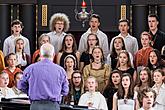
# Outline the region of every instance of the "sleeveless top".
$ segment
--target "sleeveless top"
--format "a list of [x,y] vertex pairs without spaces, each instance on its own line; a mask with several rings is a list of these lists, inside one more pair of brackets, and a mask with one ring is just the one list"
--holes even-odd
[[80,62],[84,62],[84,67],[89,64],[90,64],[90,61],[92,57],[92,55],[88,53],[84,52],[83,52],[80,58]]
[[133,75],[135,71],[135,69],[131,67],[129,69],[125,70],[119,70],[117,67],[117,70],[121,71],[122,75],[124,73],[129,73],[133,78]]
[[138,93],[136,92],[134,92],[134,94],[133,99],[118,99],[117,93],[117,91],[114,95],[114,99],[115,97],[117,100],[118,105],[117,103],[118,107],[118,110],[135,110],[135,105],[136,101],[135,101],[137,98]]

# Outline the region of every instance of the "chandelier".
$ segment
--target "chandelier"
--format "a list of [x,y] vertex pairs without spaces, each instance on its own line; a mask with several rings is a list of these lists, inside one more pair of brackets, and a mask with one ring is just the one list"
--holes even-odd
[[87,5],[85,1],[86,0],[82,0],[81,6],[81,10],[79,13],[78,8],[78,0],[76,0],[75,8],[74,13],[75,11],[75,18],[77,21],[81,21],[82,23],[82,27],[85,27],[85,22],[88,21],[93,12],[92,1],[93,0],[90,0],[90,11],[88,12],[86,11],[87,7]]

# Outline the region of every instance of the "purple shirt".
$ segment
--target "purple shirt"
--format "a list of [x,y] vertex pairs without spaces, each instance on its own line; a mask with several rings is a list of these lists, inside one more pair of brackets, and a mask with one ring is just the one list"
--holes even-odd
[[56,101],[60,102],[61,100],[61,95],[67,96],[69,89],[68,85],[69,85],[66,75],[66,73],[64,69],[58,65],[47,59],[43,59],[45,60],[40,61],[29,66],[24,70],[22,79],[19,81],[18,86],[19,89],[28,94],[29,98],[31,101],[38,100],[45,100]]

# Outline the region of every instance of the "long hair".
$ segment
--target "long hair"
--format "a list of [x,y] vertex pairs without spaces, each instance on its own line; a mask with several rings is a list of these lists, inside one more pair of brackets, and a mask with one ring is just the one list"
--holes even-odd
[[148,87],[152,87],[153,82],[152,84],[152,78],[150,69],[148,67],[144,67],[144,69],[143,67],[141,71],[140,69],[139,75],[138,79],[139,77],[138,81],[137,86],[138,87],[142,86],[142,81],[140,79],[140,74],[142,71],[146,71],[148,76],[148,81],[147,79]]
[[74,71],[71,76],[70,87],[70,94],[73,95],[75,90],[75,86],[73,82],[73,77],[75,73],[79,73],[81,77],[80,87],[81,91],[81,94],[85,93],[84,92],[84,81],[81,71],[77,70],[74,70]]
[[67,48],[65,42],[67,36],[71,36],[73,40],[73,42],[72,49],[75,54],[77,51],[77,46],[75,38],[73,34],[70,33],[65,35],[62,43],[62,47],[59,52],[63,52],[66,51]]
[[72,59],[74,63],[73,70],[77,68],[77,61],[75,57],[72,55],[71,54],[67,55],[64,59],[64,69],[67,69],[66,64],[67,59],[70,58]]
[[105,65],[104,60],[104,54],[102,48],[99,46],[95,46],[92,51],[91,63],[95,61],[94,60],[93,53],[95,49],[100,49],[101,53],[102,53],[101,64],[102,64],[101,69],[105,68],[104,67],[104,63]]
[[25,59],[26,56],[24,54],[24,50],[25,44],[24,43],[25,43],[23,39],[21,38],[17,38],[15,41],[15,54],[17,52],[16,47],[17,42],[21,40],[22,41],[23,41],[23,44],[24,46],[22,50],[22,59],[25,60],[26,58]]
[[130,80],[130,84],[126,98],[129,99],[133,99],[134,95],[134,83],[132,77],[129,73],[124,73],[123,75],[122,73],[121,81],[119,85],[117,93],[118,99],[124,99],[125,93],[126,95],[124,88],[122,84],[122,79],[127,76],[128,76]]
[[[150,51],[149,55],[152,53],[150,52],[154,52],[155,53],[157,57],[157,61],[155,65],[157,67],[155,68],[160,68],[165,67],[165,63],[161,57],[160,51],[156,49],[152,49],[154,50]],[[153,67],[153,66],[150,61],[150,57],[148,60],[148,66],[152,71]]]
[[115,88],[115,86],[113,82],[112,81],[112,76],[114,73],[118,73],[121,79],[121,73],[122,75],[121,71],[117,70],[113,70],[110,75],[109,78],[108,82],[105,88],[106,89],[111,88]]
[[124,44],[124,39],[122,37],[118,36],[113,40],[112,50],[111,55],[111,57],[115,58],[114,57],[116,58],[118,56],[115,50],[114,43],[116,39],[121,39],[123,46],[122,45],[122,50],[126,50],[125,43]]
[[[119,57],[121,53],[124,53],[127,57],[128,58],[127,65],[128,67],[132,67],[131,64],[131,62],[130,57],[128,51],[124,50],[123,50],[119,53],[118,57]],[[117,66],[116,65],[117,68],[120,67],[120,62],[118,58]]]
[[95,46],[99,46],[99,40],[96,34],[92,33],[90,33],[87,37],[87,48],[86,53],[89,53],[89,44],[88,43],[89,37],[93,35],[94,36],[95,36],[96,41],[97,41]]
[[49,22],[50,22],[49,25],[50,31],[54,31],[55,30],[54,27],[57,21],[63,21],[64,23],[64,27],[63,31],[65,32],[68,31],[68,30],[70,26],[69,27],[70,22],[68,16],[66,14],[62,13],[55,13],[55,14],[51,16],[51,18]]

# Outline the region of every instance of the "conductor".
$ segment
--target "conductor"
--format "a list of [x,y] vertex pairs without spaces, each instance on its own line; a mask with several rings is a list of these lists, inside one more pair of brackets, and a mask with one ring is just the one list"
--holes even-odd
[[64,69],[56,64],[53,63],[54,53],[54,48],[51,44],[47,43],[41,46],[40,51],[41,61],[38,62],[30,65],[24,70],[22,79],[19,81],[18,86],[19,89],[28,94],[29,98],[31,102],[30,110],[60,110],[60,104],[59,106],[61,99],[61,95],[65,96],[66,95],[67,95],[69,90],[67,76],[66,78],[66,73]]

